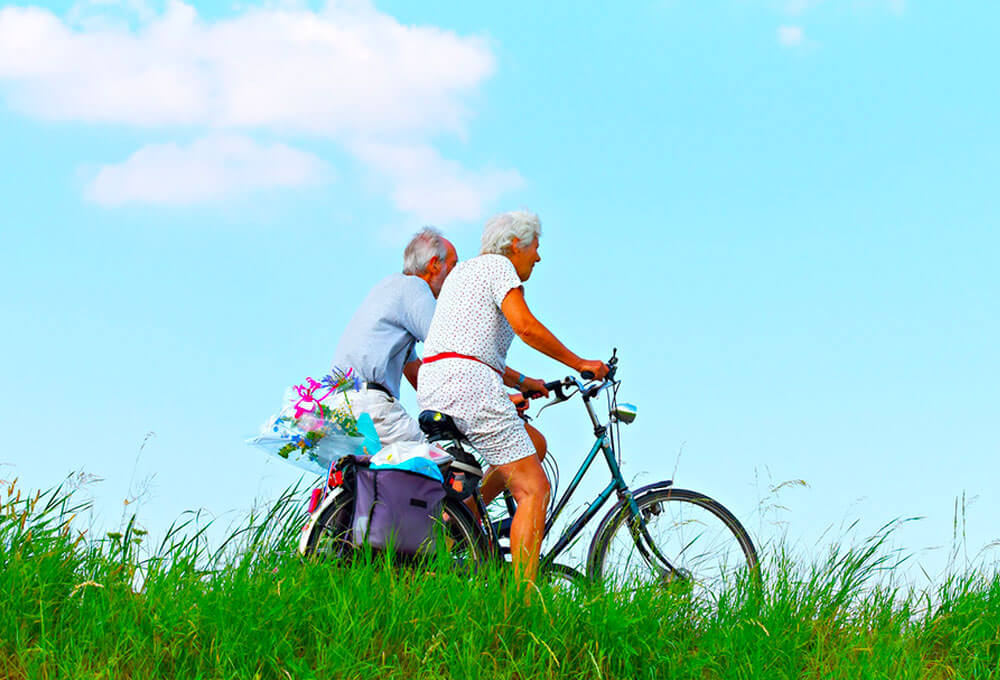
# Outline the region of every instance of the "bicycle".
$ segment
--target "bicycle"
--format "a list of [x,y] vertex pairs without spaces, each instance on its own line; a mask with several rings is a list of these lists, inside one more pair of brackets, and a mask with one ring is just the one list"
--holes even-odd
[[[608,362],[609,374],[601,381],[586,374],[545,383],[553,397],[537,413],[580,394],[594,430],[595,441],[563,495],[552,503],[547,514],[544,532],[547,538],[599,453],[603,455],[610,473],[610,482],[562,532],[553,546],[541,555],[539,572],[543,578],[609,584],[616,588],[649,584],[683,583],[710,594],[744,570],[755,576],[759,573],[759,561],[751,537],[731,511],[705,494],[673,486],[672,480],[659,481],[631,490],[621,474],[620,426],[635,421],[636,407],[616,400],[621,381],[616,379],[618,360],[616,349]],[[448,414],[425,410],[418,419],[430,442],[436,443],[455,457],[446,472],[447,495],[441,521],[451,539],[450,549],[459,564],[504,560],[506,551],[500,540],[509,537],[509,525],[517,506],[508,492],[503,493],[504,517],[492,518],[478,488],[484,473],[476,458],[465,447],[472,448]],[[618,502],[601,518],[587,552],[585,574],[555,560],[570,546],[614,494]],[[343,544],[344,511],[350,507],[346,499],[327,515],[326,522],[318,521],[306,541],[316,548],[327,538]],[[607,396],[608,422],[600,421],[593,404],[601,393]],[[470,496],[483,521],[480,525],[462,501]]]

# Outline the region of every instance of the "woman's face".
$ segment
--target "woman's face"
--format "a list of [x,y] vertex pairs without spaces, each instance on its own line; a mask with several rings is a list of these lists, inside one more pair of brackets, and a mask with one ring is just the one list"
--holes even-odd
[[519,277],[522,282],[528,280],[536,263],[540,261],[540,257],[538,254],[539,241],[537,237],[530,244],[523,246],[516,238],[512,246],[511,251],[508,256],[514,266]]

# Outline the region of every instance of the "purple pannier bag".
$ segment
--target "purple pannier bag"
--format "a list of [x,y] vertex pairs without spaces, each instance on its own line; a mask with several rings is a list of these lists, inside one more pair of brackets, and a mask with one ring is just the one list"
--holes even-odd
[[353,542],[359,546],[366,542],[374,548],[383,549],[391,545],[397,553],[413,555],[433,548],[435,518],[439,518],[445,490],[441,482],[417,473],[394,469],[371,469],[359,460],[356,469],[356,496],[352,529]]

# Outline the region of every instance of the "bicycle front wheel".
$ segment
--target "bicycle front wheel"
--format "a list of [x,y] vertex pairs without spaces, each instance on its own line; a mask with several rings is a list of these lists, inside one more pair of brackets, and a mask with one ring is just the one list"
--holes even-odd
[[597,582],[603,582],[617,588],[628,588],[651,584],[685,583],[698,595],[713,595],[734,584],[740,573],[758,574],[758,559],[751,538],[737,519],[722,505],[701,493],[675,488],[664,488],[646,492],[634,498],[639,513],[634,515],[627,504],[614,509],[593,541],[588,558],[588,575]]

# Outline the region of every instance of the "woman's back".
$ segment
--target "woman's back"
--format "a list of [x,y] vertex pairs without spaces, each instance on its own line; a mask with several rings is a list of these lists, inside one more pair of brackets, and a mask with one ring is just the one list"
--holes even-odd
[[515,269],[508,258],[501,255],[488,254],[476,257],[457,265],[443,285],[424,347],[425,357],[448,352],[452,352],[475,357],[499,371],[503,370],[506,364],[506,355],[515,334],[501,310],[502,301],[509,291],[522,285]]

